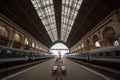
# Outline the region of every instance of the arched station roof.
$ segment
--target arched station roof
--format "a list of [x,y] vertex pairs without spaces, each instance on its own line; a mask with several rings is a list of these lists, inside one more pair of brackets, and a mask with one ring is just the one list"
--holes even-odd
[[[32,35],[38,40],[48,47],[50,48],[51,46],[57,42],[61,42],[63,43],[70,48],[72,46],[78,41],[80,40],[82,36],[94,27],[103,19],[114,10],[119,9],[120,7],[120,0],[83,0],[79,10],[78,9],[78,14],[75,19],[75,21],[72,26],[72,28],[68,37],[66,41],[62,41],[61,38],[61,22],[62,0],[53,0],[53,4],[55,13],[56,26],[58,39],[56,40],[58,41],[52,42],[52,41],[48,33],[45,28],[44,24],[43,24],[41,19],[39,17],[31,1],[32,0],[0,0],[0,13],[1,13],[7,17],[18,25],[24,29]],[[43,0],[37,0],[40,1],[45,1]],[[70,0],[66,0],[64,1],[68,1]]]

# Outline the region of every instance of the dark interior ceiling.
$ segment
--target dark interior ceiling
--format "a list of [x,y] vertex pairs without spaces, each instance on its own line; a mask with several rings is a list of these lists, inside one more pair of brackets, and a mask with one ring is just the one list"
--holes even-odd
[[[4,14],[4,15],[10,19],[18,25],[24,29],[32,35],[38,40],[44,44],[48,47],[50,48],[53,44],[45,28],[37,14],[37,13],[34,8],[30,0],[0,0],[0,13]],[[80,40],[82,36],[94,27],[103,19],[112,12],[112,11],[120,8],[120,0],[83,0],[82,4],[79,11],[76,19],[67,41],[66,43],[63,43],[70,48],[72,46],[78,41]],[[63,42],[61,41],[60,40],[61,18],[61,8],[62,0],[54,0],[55,15],[56,19],[56,23],[57,27],[58,35],[59,40],[55,42]]]

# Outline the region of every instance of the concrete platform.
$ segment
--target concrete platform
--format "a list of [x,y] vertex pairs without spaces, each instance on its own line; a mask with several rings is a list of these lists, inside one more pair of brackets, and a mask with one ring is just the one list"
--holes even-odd
[[54,65],[55,63],[55,59],[50,59],[52,60],[47,61],[32,67],[17,73],[12,75],[5,78],[4,80],[111,80],[109,79],[108,78],[104,76],[89,69],[88,69],[81,65],[70,60],[66,59],[62,59],[65,66],[66,66],[67,72],[66,70],[66,75],[62,75],[58,76],[54,75],[51,74],[51,69]]

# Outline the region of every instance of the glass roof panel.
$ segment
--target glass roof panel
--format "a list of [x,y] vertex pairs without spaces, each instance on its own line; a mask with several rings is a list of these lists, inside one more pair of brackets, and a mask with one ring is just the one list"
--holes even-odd
[[66,42],[71,30],[76,17],[82,2],[82,0],[62,0],[62,15],[61,19],[62,17],[61,22],[61,41],[62,39],[65,43]]
[[55,15],[54,11],[53,0],[31,0],[31,1],[37,12],[45,27],[45,28],[47,31],[52,41],[53,42],[57,40],[58,40],[57,31],[56,24]]

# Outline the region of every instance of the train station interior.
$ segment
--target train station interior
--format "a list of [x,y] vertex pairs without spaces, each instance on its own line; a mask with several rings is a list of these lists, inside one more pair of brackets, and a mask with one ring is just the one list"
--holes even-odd
[[120,80],[120,0],[0,0],[0,80]]

